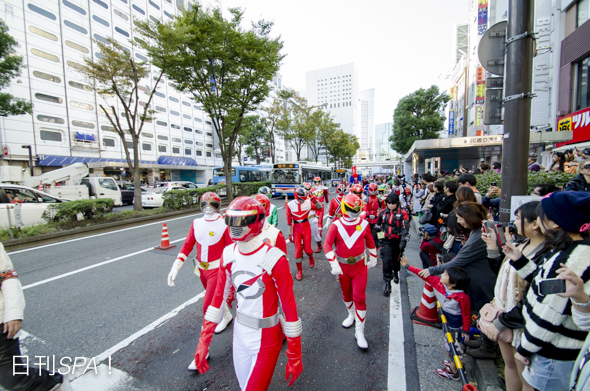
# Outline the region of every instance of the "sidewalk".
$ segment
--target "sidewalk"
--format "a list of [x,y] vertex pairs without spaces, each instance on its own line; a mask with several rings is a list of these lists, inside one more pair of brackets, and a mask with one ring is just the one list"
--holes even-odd
[[[443,331],[436,328],[415,324],[413,326],[418,370],[420,381],[420,389],[441,391],[462,389],[460,382],[440,378],[434,371],[438,368],[443,368],[442,360],[450,360],[446,354]],[[476,360],[465,354],[461,358],[469,382],[474,383],[479,391],[502,391],[496,379],[499,375],[493,360]],[[411,308],[419,306],[424,286],[424,281],[414,274],[402,269],[401,277],[407,280],[407,291]],[[419,268],[423,268],[419,256],[419,244],[422,240],[413,226],[410,230],[411,238],[405,251],[406,256],[410,264]],[[419,226],[416,219],[415,227]]]

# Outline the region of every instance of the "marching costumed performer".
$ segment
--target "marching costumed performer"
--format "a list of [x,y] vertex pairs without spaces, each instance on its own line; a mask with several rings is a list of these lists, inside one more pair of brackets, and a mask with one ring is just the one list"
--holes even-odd
[[377,221],[380,209],[385,209],[385,202],[379,199],[378,192],[378,186],[375,182],[368,185],[368,193],[369,195],[367,201],[363,206],[363,210],[365,219],[369,222],[372,234],[375,244],[379,243],[378,242],[377,232],[375,229],[375,225]]
[[[192,222],[183,246],[173,264],[167,280],[169,286],[174,286],[174,281],[180,269],[195,246],[196,246],[195,273],[200,279],[205,289],[205,295],[203,299],[203,314],[205,314],[214,294],[218,275],[221,255],[224,248],[233,242],[230,237],[229,230],[219,212],[221,200],[217,193],[207,192],[201,196],[200,203],[204,216],[196,219]],[[223,317],[215,329],[215,333],[221,333],[233,319],[227,304],[222,307]],[[193,371],[197,369],[193,360],[187,369]]]
[[231,203],[226,211],[225,220],[230,229],[231,239],[237,242],[225,248],[223,252],[217,286],[213,300],[206,313],[195,358],[198,371],[204,374],[209,368],[207,357],[215,325],[222,320],[223,314],[221,307],[226,301],[230,291],[234,288],[237,302],[236,320],[234,324],[233,353],[234,368],[242,391],[263,391],[268,389],[284,339],[287,338],[287,350],[286,381],[291,375],[290,386],[302,372],[301,334],[302,326],[298,314],[293,288],[293,283],[287,258],[283,252],[264,243],[260,235],[264,225],[265,213],[262,205],[252,197],[238,197]]
[[[269,219],[266,218],[260,237],[264,243],[268,244],[273,247],[277,247],[287,255],[287,247],[285,238],[281,231],[273,225],[269,223]],[[268,197],[264,194],[259,193],[252,197],[263,205],[266,214],[267,216],[270,212],[271,203]]]
[[[321,207],[315,211],[317,219],[317,233],[313,234],[317,244],[317,248],[316,253],[321,252],[322,248],[321,240],[322,236],[324,215],[324,203],[329,204],[329,191],[328,187],[324,186],[320,177],[315,177],[313,180],[313,187],[310,192],[315,196],[319,203],[320,203]],[[313,230],[313,222],[312,224],[312,232]]]
[[309,196],[307,191],[303,188],[298,188],[294,190],[295,200],[289,201],[286,205],[287,224],[289,225],[289,239],[295,246],[295,260],[297,268],[296,280],[302,280],[302,253],[304,249],[309,258],[310,269],[315,266],[315,262],[311,245],[311,230],[309,222],[309,215],[313,208],[319,208],[319,204],[313,195]]
[[342,217],[341,204],[342,199],[347,191],[345,184],[339,184],[336,189],[336,196],[331,199],[327,218],[328,220],[326,226],[329,226],[330,223]]
[[[366,289],[368,273],[368,268],[376,266],[377,261],[375,244],[370,229],[369,223],[359,217],[361,210],[361,201],[355,194],[347,194],[341,201],[343,217],[332,224],[329,229],[324,244],[324,251],[331,267],[331,273],[339,276],[339,280],[342,291],[344,303],[348,311],[348,317],[343,321],[342,326],[348,328],[355,324],[355,338],[360,349],[368,349],[368,344],[364,334],[366,314]],[[369,260],[366,262],[365,247],[369,252]]]
[[[276,227],[277,225],[278,227],[278,210],[276,206],[271,203],[270,206],[270,213],[267,213],[267,217],[266,218],[268,222]],[[265,186],[263,186],[258,189],[258,194],[263,194],[267,196],[269,200],[272,199],[272,191],[269,187]]]

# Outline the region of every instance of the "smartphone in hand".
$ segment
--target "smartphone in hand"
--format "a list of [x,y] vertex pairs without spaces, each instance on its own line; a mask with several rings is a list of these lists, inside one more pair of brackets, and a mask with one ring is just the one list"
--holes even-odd
[[496,232],[499,243],[500,246],[504,246],[506,243],[507,242],[504,231],[504,228],[502,224],[495,224]]
[[565,280],[563,280],[556,278],[546,279],[539,282],[538,286],[540,295],[545,296],[545,295],[562,293],[566,291],[566,284]]

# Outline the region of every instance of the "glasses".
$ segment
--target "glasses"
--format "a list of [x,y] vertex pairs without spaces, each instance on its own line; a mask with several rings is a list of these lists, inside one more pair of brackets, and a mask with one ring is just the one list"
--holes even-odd
[[586,169],[590,169],[590,164],[586,164],[581,168]]

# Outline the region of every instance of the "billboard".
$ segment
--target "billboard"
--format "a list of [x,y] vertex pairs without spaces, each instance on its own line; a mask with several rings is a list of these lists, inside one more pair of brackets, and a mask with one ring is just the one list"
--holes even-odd
[[558,146],[586,141],[590,141],[590,107],[585,109],[563,116],[558,119],[557,131],[573,131],[573,137],[571,141],[557,144]]
[[449,111],[449,118],[448,133],[450,136],[454,135],[454,128],[455,112],[453,111]]
[[488,0],[478,0],[478,35],[482,35],[487,31],[488,19]]

